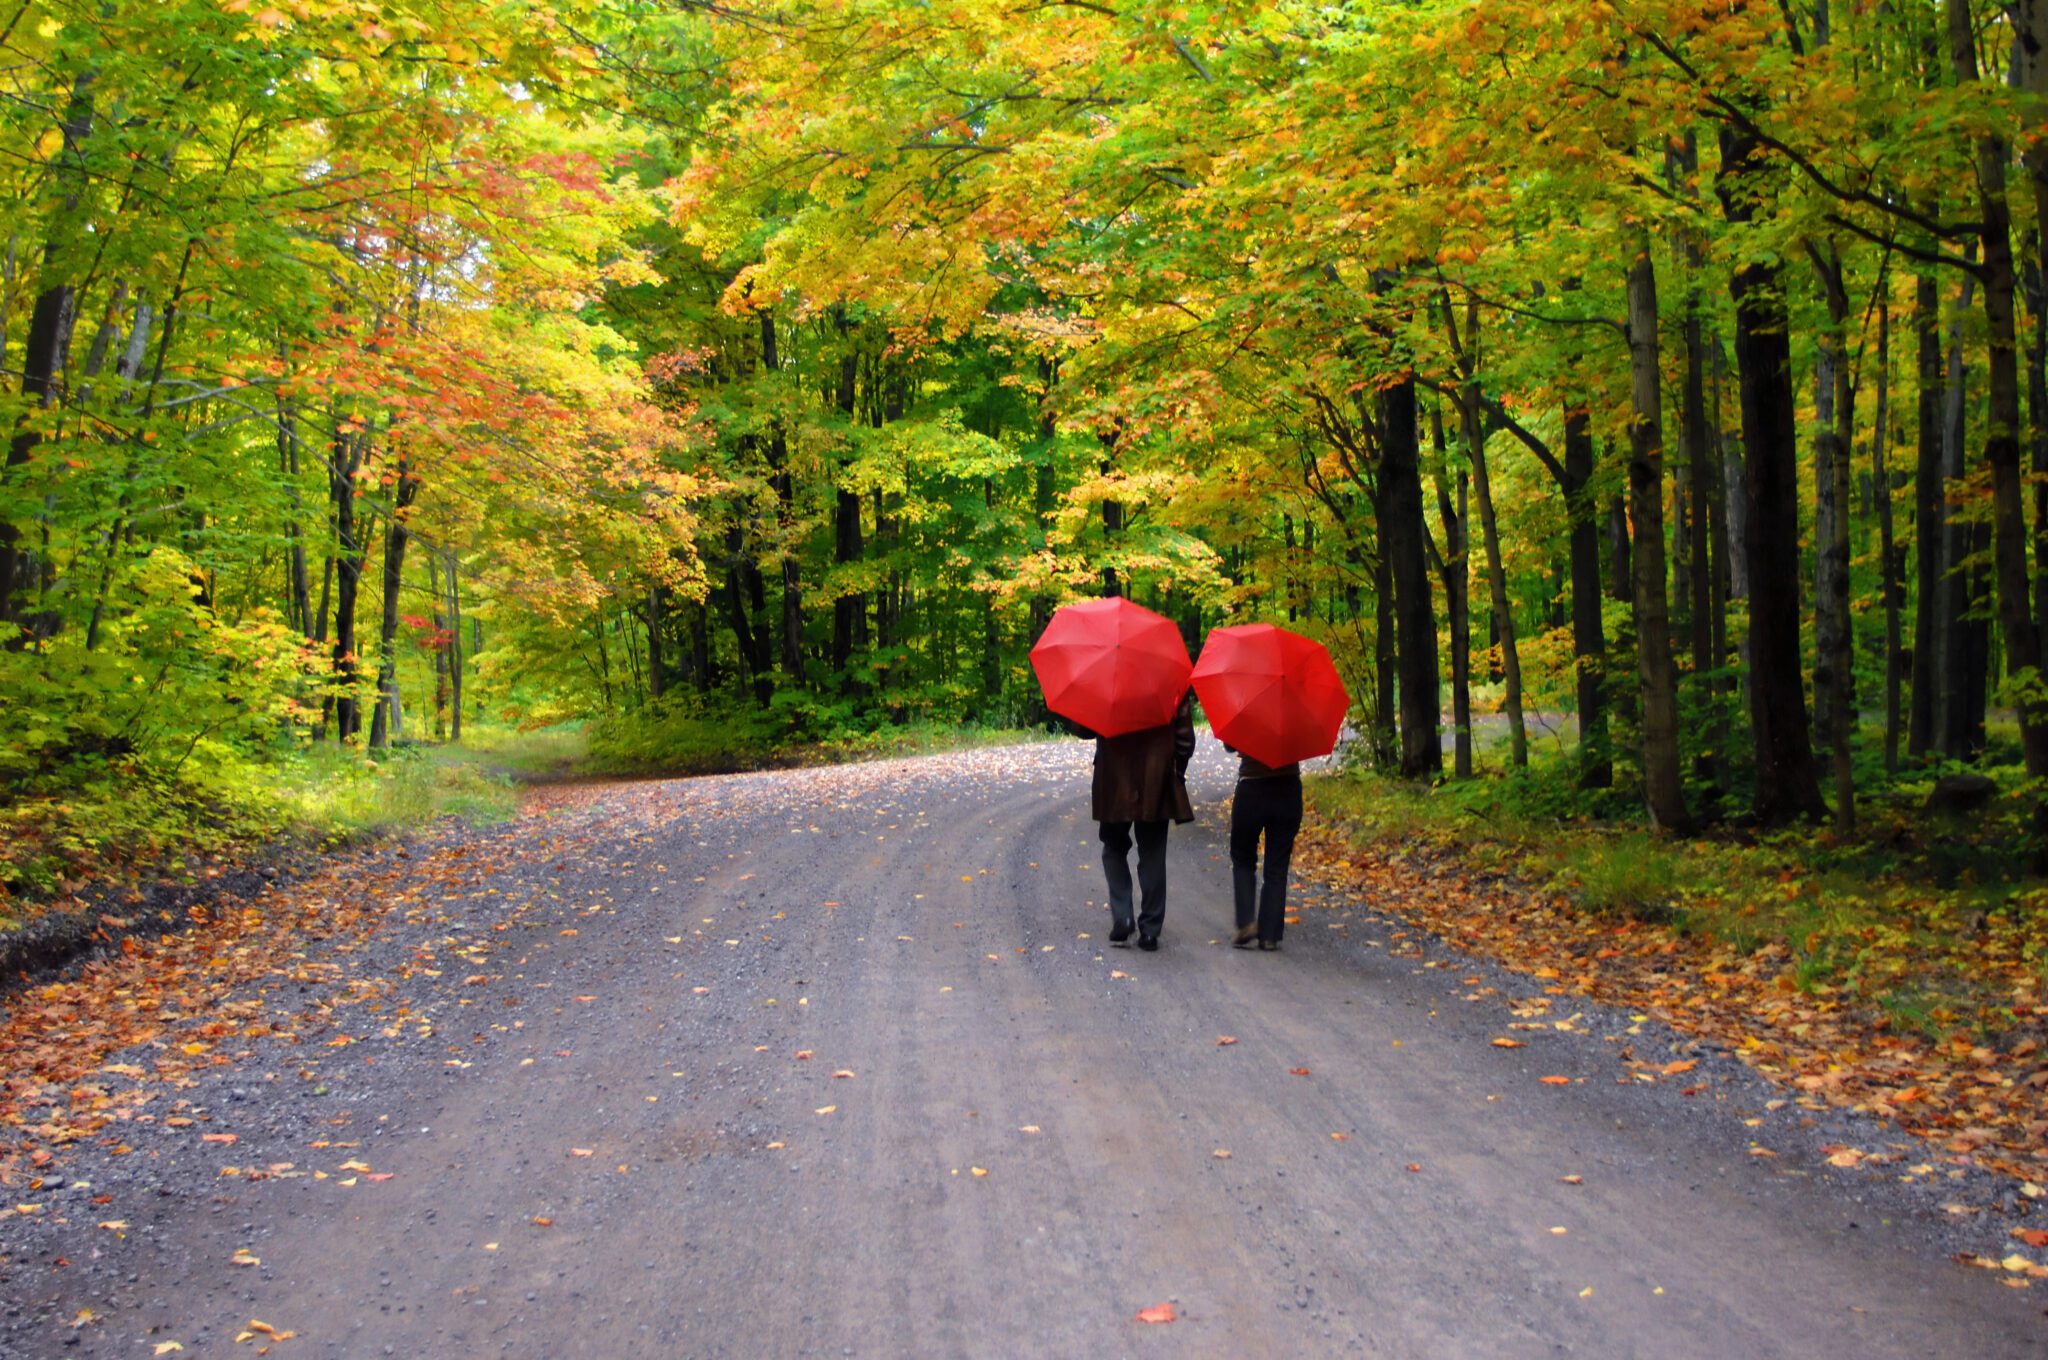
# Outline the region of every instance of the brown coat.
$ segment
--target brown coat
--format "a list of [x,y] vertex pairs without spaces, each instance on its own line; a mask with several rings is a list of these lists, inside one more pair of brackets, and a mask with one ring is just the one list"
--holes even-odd
[[1190,822],[1195,818],[1183,776],[1196,744],[1190,706],[1184,702],[1171,724],[1110,738],[1097,738],[1092,787],[1092,817],[1099,822]]

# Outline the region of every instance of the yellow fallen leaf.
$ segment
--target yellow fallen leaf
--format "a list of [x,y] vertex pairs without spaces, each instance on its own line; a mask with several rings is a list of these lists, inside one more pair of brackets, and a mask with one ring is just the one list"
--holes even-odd
[[1218,1148],[1213,1151],[1212,1156],[1216,1159],[1228,1159],[1232,1156],[1228,1149]]
[[570,1150],[572,1156],[579,1158],[588,1158],[594,1156],[594,1150],[586,1148],[580,1148],[572,1147]]
[[1347,1132],[1333,1132],[1329,1135],[1333,1141],[1341,1142],[1349,1140],[1350,1136]]
[[1561,1226],[1555,1226],[1549,1230],[1552,1235],[1562,1236],[1568,1234],[1568,1228]]
[[1589,1286],[1579,1292],[1578,1298],[1590,1298],[1593,1294],[1593,1288]]
[[817,1108],[814,1113],[820,1116],[825,1116],[835,1113],[837,1108],[836,1104]]
[[1033,1135],[1037,1134],[1041,1132],[1040,1126],[1034,1125],[1026,1125],[1020,1127],[1020,1132]]
[[984,1178],[989,1175],[989,1171],[985,1168],[976,1166],[970,1168],[972,1175],[977,1178]]
[[99,1222],[96,1226],[101,1229],[109,1230],[118,1232],[126,1230],[130,1225],[126,1220],[110,1220]]
[[245,1249],[237,1249],[231,1257],[230,1264],[247,1267],[260,1266],[261,1262],[260,1258],[251,1254]]
[[494,1252],[498,1250],[500,1244],[496,1242],[483,1243],[483,1249],[487,1251]]
[[767,1150],[784,1150],[786,1147],[786,1143],[779,1141],[771,1142],[766,1145]]
[[1509,1049],[1515,1049],[1525,1046],[1523,1041],[1502,1037],[1497,1037],[1491,1040],[1491,1045],[1498,1048]]
[[184,1350],[182,1344],[174,1340],[168,1340],[156,1344],[153,1349],[153,1354],[159,1356]]

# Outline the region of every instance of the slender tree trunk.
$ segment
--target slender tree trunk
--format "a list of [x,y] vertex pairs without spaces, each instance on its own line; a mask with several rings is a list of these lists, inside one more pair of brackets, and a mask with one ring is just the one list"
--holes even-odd
[[[849,667],[856,651],[867,648],[867,609],[865,593],[840,587],[835,596],[834,627],[831,658],[833,671],[843,690],[854,689]],[[858,490],[842,485],[836,490],[835,513],[835,560],[842,568],[860,562],[865,555]],[[850,351],[841,356],[837,394],[838,408],[851,427],[856,417],[858,356]],[[842,316],[839,324],[843,335],[848,328]]]
[[1633,525],[1633,587],[1643,750],[1644,796],[1654,825],[1663,831],[1685,831],[1692,822],[1685,803],[1677,735],[1676,680],[1670,641],[1663,519],[1663,452],[1661,370],[1656,282],[1648,237],[1643,236],[1628,272],[1628,332],[1631,361],[1633,412],[1630,445],[1630,512]]
[[1390,556],[1394,588],[1403,777],[1437,779],[1442,767],[1441,702],[1436,630],[1424,545],[1425,529],[1421,494],[1415,381],[1412,374],[1385,391],[1383,416],[1384,440],[1380,474],[1386,510],[1382,549]]
[[440,579],[439,553],[428,552],[427,559],[434,660],[433,739],[441,743],[447,739],[447,717],[449,693],[448,636]]
[[1902,622],[1903,566],[1895,534],[1893,495],[1895,487],[1889,464],[1890,412],[1890,300],[1888,276],[1881,273],[1879,283],[1878,327],[1876,365],[1877,380],[1872,469],[1880,543],[1880,565],[1885,625],[1884,757],[1887,773],[1896,773],[1899,766],[1903,672]]
[[1914,479],[1914,533],[1916,577],[1916,606],[1906,753],[1917,760],[1938,749],[1937,720],[1943,655],[1953,642],[1946,614],[1947,541],[1942,428],[1946,397],[1941,345],[1939,282],[1933,274],[1923,273],[1916,277],[1914,323],[1917,348],[1917,456]]
[[1477,306],[1467,307],[1465,331],[1462,342],[1467,374],[1460,401],[1461,431],[1471,469],[1472,487],[1480,518],[1492,613],[1504,685],[1504,704],[1510,735],[1512,765],[1519,770],[1528,766],[1528,750],[1519,649],[1500,540],[1486,447],[1487,429],[1480,388],[1471,375],[1478,363],[1479,325]]
[[1975,296],[1976,277],[1967,275],[1948,321],[1948,347],[1940,422],[1941,492],[1945,505],[1942,538],[1943,574],[1939,583],[1941,640],[1934,659],[1934,748],[1949,760],[1975,761],[1985,744],[1985,695],[1988,685],[1989,625],[1984,574],[1979,563],[1988,546],[1986,528],[1977,517],[1956,512],[1954,503],[1965,494],[1971,468],[1967,440],[1970,377],[1964,327]]
[[404,562],[409,541],[408,513],[420,485],[411,472],[407,458],[401,456],[397,461],[392,510],[387,520],[382,565],[382,592],[379,643],[378,700],[372,716],[369,745],[372,750],[385,749],[391,741],[401,737],[399,693],[397,678],[397,644]]
[[1816,404],[1815,453],[1816,497],[1816,709],[1829,749],[1835,788],[1835,830],[1845,835],[1855,827],[1852,738],[1854,727],[1854,642],[1850,595],[1850,495],[1854,402],[1847,346],[1848,296],[1839,252],[1831,241],[1824,249],[1809,244],[1809,252],[1821,285],[1828,314],[1815,368]]
[[[1750,705],[1756,755],[1755,815],[1766,827],[1821,815],[1823,808],[1814,765],[1801,665],[1796,417],[1790,354],[1790,326],[1780,268],[1773,262],[1754,259],[1737,263],[1730,288],[1735,306],[1736,358],[1743,413],[1746,534],[1750,599]],[[1731,129],[1722,132],[1722,171],[1717,190],[1729,221],[1744,225],[1756,214],[1751,184],[1743,183],[1768,167],[1767,152],[1748,132]]]
[[361,465],[367,436],[335,431],[329,463],[330,498],[333,506],[336,536],[336,599],[333,656],[335,731],[337,740],[346,743],[358,733],[356,613],[361,571],[367,556],[367,525],[359,532],[356,514],[355,472]]
[[1444,588],[1450,636],[1454,748],[1453,757],[1454,777],[1461,779],[1472,778],[1474,770],[1470,691],[1469,535],[1466,502],[1467,474],[1458,474],[1457,496],[1454,502],[1445,468],[1446,450],[1441,408],[1432,406],[1432,437],[1437,469],[1434,480],[1440,519],[1444,527],[1444,542],[1439,558],[1439,570]]
[[1570,560],[1574,662],[1579,730],[1579,785],[1585,788],[1611,788],[1613,775],[1606,688],[1607,643],[1604,629],[1598,512],[1590,488],[1595,466],[1595,445],[1587,406],[1576,402],[1565,412],[1564,465],[1566,476],[1564,487],[1570,521]]
[[451,706],[449,740],[458,744],[462,739],[464,661],[463,624],[459,579],[459,559],[452,549],[447,555],[448,602],[450,625],[448,644]]
[[[1375,767],[1384,771],[1399,768],[1400,740],[1397,722],[1398,700],[1398,644],[1392,557],[1382,528],[1373,570],[1375,615],[1374,648],[1375,701],[1373,719],[1373,747]],[[1383,487],[1377,487],[1374,505],[1376,525],[1384,526],[1387,522]]]

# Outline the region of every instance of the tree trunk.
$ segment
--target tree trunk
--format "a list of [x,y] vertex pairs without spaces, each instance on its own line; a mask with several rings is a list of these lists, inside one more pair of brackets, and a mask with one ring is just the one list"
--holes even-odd
[[1663,519],[1663,451],[1661,373],[1656,282],[1648,237],[1642,236],[1628,272],[1628,326],[1633,414],[1630,443],[1630,512],[1633,525],[1633,588],[1643,751],[1644,795],[1654,825],[1662,831],[1684,831],[1692,824],[1684,796],[1678,744],[1675,671],[1670,642]]
[[[1732,277],[1737,370],[1743,416],[1746,541],[1750,596],[1750,706],[1756,753],[1755,814],[1763,825],[1774,826],[1823,813],[1813,758],[1801,667],[1796,412],[1791,365],[1789,320],[1780,268],[1773,262],[1755,259],[1738,262]],[[1767,151],[1746,131],[1722,131],[1722,168],[1717,189],[1728,220],[1739,225],[1751,221],[1756,210],[1750,186],[1741,182],[1767,165]]]
[[1881,593],[1885,616],[1884,755],[1886,772],[1896,774],[1899,763],[1903,666],[1902,641],[1903,567],[1895,537],[1892,475],[1889,465],[1890,411],[1890,301],[1888,276],[1881,272],[1878,287],[1877,379],[1872,468],[1880,544]]
[[1444,468],[1446,451],[1441,409],[1432,406],[1432,436],[1438,470],[1434,478],[1440,519],[1444,527],[1444,540],[1438,566],[1444,588],[1450,636],[1454,748],[1453,757],[1454,777],[1461,779],[1472,778],[1474,771],[1470,694],[1469,537],[1466,503],[1467,475],[1459,473],[1456,498],[1454,502]]
[[[1984,575],[1979,562],[1985,548],[1985,526],[1974,517],[1957,514],[1946,508],[1942,532],[1943,575],[1939,583],[1942,632],[1934,660],[1934,747],[1949,760],[1974,761],[1982,752],[1985,740],[1985,694],[1988,684],[1989,627]],[[1975,296],[1976,277],[1967,275],[1948,322],[1948,348],[1940,416],[1941,494],[1946,507],[1965,494],[1969,476],[1967,437],[1970,373],[1966,355],[1964,325]]]
[[378,700],[372,718],[369,745],[372,750],[383,749],[400,736],[396,638],[399,624],[403,566],[410,536],[407,524],[408,512],[417,494],[419,482],[411,474],[407,458],[398,459],[392,509],[387,521],[382,564],[382,601],[379,638]]
[[430,551],[427,558],[434,660],[433,739],[441,743],[447,739],[447,718],[449,694],[448,633],[440,582],[439,555]]
[[1849,301],[1839,252],[1831,241],[1825,249],[1808,245],[1827,308],[1828,322],[1820,341],[1815,370],[1816,575],[1815,580],[1816,656],[1814,680],[1817,716],[1830,753],[1836,797],[1834,820],[1838,833],[1849,834],[1855,822],[1852,746],[1854,723],[1854,642],[1850,595],[1850,469],[1852,460],[1854,396],[1850,381],[1847,330]]
[[1384,435],[1380,474],[1387,517],[1382,527],[1383,549],[1391,559],[1395,604],[1401,733],[1401,770],[1404,777],[1436,779],[1442,773],[1441,700],[1434,614],[1425,553],[1415,383],[1412,373],[1384,393]]
[[1467,322],[1462,344],[1467,374],[1460,401],[1461,433],[1471,468],[1472,486],[1480,518],[1494,628],[1504,684],[1504,705],[1510,733],[1512,765],[1519,770],[1528,766],[1528,753],[1519,651],[1500,540],[1486,449],[1487,430],[1481,390],[1471,375],[1476,369],[1479,324],[1477,306],[1467,307]]
[[[2040,635],[2032,606],[2020,447],[2021,420],[2016,317],[2017,285],[2006,184],[2010,153],[2004,139],[1992,133],[1978,140],[1976,163],[1981,227],[1985,316],[1989,324],[1988,421],[1985,455],[1992,483],[1992,529],[1998,614],[2003,633],[2006,676],[2016,682],[2015,701],[2026,768],[2031,779],[2048,778],[2048,707],[2038,697],[2041,661]],[[1946,0],[1951,58],[1958,85],[1974,84],[1978,78],[1970,5],[1964,0]],[[2041,37],[2041,25],[2030,10],[2029,37]]]
[[1916,277],[1914,323],[1917,345],[1917,457],[1915,475],[1916,610],[1907,745],[1907,754],[1916,760],[1939,748],[1936,730],[1943,656],[1954,643],[1947,615],[1946,500],[1944,486],[1942,415],[1946,403],[1941,344],[1939,282],[1933,274],[1923,273]]
[[1583,403],[1575,403],[1565,412],[1564,465],[1566,476],[1564,488],[1570,519],[1570,560],[1574,662],[1579,729],[1579,785],[1583,788],[1611,788],[1613,775],[1606,691],[1607,644],[1604,629],[1598,512],[1589,488],[1594,471],[1595,448],[1589,411]]
[[336,599],[334,621],[333,667],[335,738],[345,744],[359,732],[357,685],[356,611],[361,571],[367,556],[367,525],[358,534],[355,475],[362,464],[367,437],[335,430],[329,460],[330,497],[333,509],[336,538]]
[[459,580],[459,559],[452,549],[446,557],[450,630],[448,642],[451,704],[449,740],[458,744],[462,739],[464,661],[463,638],[463,624]]

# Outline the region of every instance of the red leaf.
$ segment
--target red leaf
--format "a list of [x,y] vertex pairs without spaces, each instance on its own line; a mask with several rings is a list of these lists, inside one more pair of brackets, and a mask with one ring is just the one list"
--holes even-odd
[[1290,1069],[1290,1074],[1301,1077],[1307,1077],[1311,1075],[1311,1069],[1304,1067]]
[[1135,1316],[1139,1322],[1149,1324],[1162,1324],[1171,1323],[1176,1320],[1176,1313],[1172,1303],[1162,1303],[1139,1311]]

